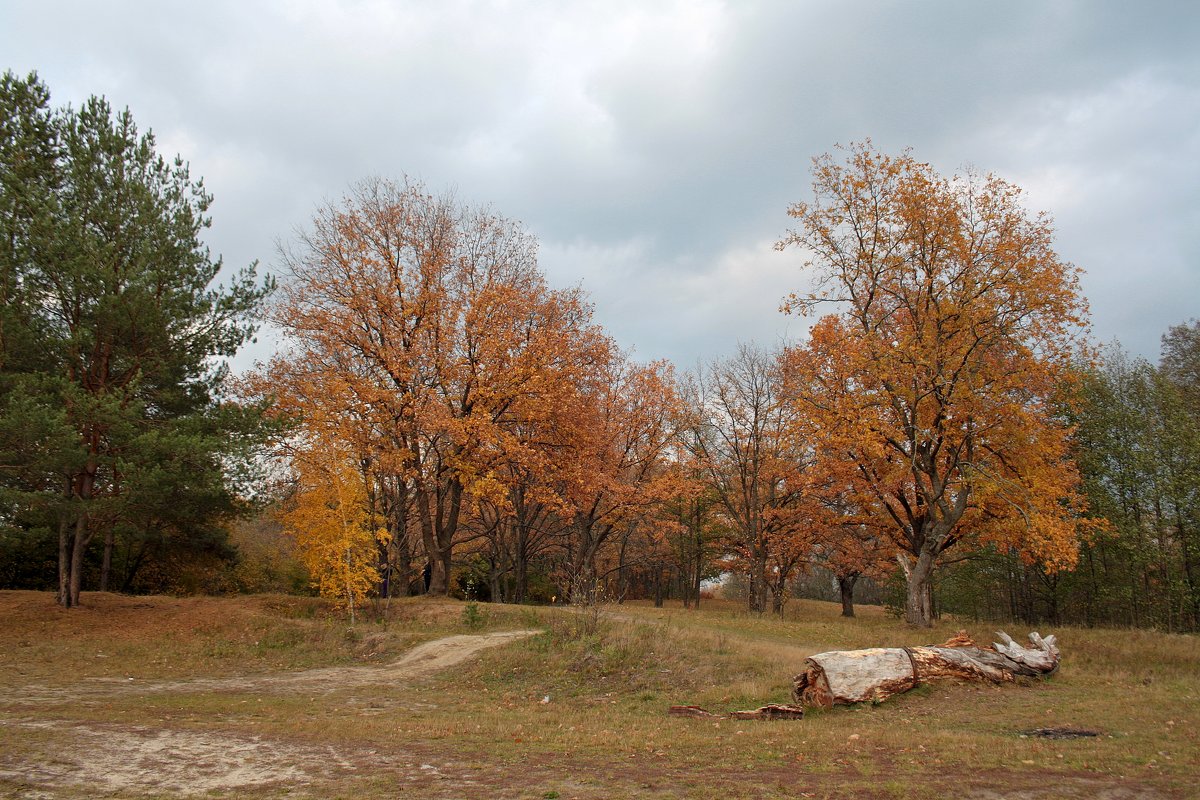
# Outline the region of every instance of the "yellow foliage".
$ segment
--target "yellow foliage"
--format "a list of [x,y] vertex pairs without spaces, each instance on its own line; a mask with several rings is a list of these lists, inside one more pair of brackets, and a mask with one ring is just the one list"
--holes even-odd
[[293,463],[297,472],[299,487],[292,500],[280,515],[286,531],[295,537],[298,554],[312,576],[321,595],[335,599],[353,615],[355,606],[361,605],[380,577],[376,566],[379,542],[386,540],[386,531],[373,528],[364,478],[349,459],[336,453],[325,453],[310,450],[297,455]]

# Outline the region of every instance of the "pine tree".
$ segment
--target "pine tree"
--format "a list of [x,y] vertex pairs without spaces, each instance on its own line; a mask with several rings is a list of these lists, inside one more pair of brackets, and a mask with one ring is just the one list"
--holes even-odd
[[219,364],[253,334],[252,319],[272,285],[256,282],[254,265],[235,274],[227,287],[214,284],[222,267],[200,240],[211,198],[179,157],[170,163],[157,154],[152,133],[140,134],[129,110],[115,114],[105,99],[92,97],[79,109],[50,110],[49,93],[34,74],[22,80],[8,73],[0,84],[0,175],[0,286],[6,310],[0,321],[0,470],[4,502],[0,526],[32,535],[56,528],[59,542],[59,601],[66,606],[77,605],[89,543],[102,531],[104,544],[99,588],[107,589],[117,538],[130,537],[130,549],[169,532],[184,536],[216,537],[214,519],[233,511],[233,498],[224,476],[226,459],[259,425],[256,411],[222,404],[220,393],[226,370]]

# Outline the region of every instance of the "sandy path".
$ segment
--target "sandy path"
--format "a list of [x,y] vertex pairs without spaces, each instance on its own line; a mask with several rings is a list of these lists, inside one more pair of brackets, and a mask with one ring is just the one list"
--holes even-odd
[[[0,753],[0,778],[28,788],[20,797],[79,797],[111,793],[167,793],[185,796],[216,791],[275,784],[298,788],[334,775],[386,765],[373,751],[344,753],[331,746],[317,747],[252,736],[223,734],[193,730],[0,717],[0,727],[19,730],[45,744],[21,755]],[[107,696],[165,692],[254,691],[327,691],[387,683],[405,683],[466,661],[482,651],[537,634],[537,629],[453,636],[418,645],[392,664],[380,667],[327,668],[259,676],[167,682],[110,681],[66,690],[32,687],[8,694],[10,702],[58,702]],[[417,761],[399,764],[388,761],[386,767],[406,769],[414,778],[439,778],[439,766]],[[71,741],[70,747],[53,747],[55,741]]]
[[483,650],[535,635],[539,630],[528,629],[475,635],[456,635],[420,644],[389,665],[335,667],[224,678],[203,678],[178,681],[143,681],[115,678],[94,678],[72,687],[50,687],[32,685],[11,690],[7,699],[25,703],[46,703],[82,700],[116,694],[150,694],[162,692],[193,692],[252,691],[267,693],[306,691],[312,693],[413,680],[470,659]]

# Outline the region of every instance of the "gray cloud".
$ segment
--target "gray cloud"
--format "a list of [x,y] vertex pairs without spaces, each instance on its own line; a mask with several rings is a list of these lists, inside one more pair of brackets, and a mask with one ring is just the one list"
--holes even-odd
[[409,173],[524,221],[543,242],[542,263],[555,284],[582,284],[593,296],[599,318],[642,357],[670,357],[682,365],[731,351],[738,340],[800,336],[807,323],[776,312],[783,294],[804,284],[800,253],[775,253],[769,245],[786,231],[786,205],[807,195],[810,157],[866,135],[888,151],[908,146],[946,172],[971,164],[1025,186],[1031,207],[1055,214],[1060,253],[1083,268],[1097,335],[1154,358],[1164,327],[1199,314],[1200,65],[1198,12],[1190,3],[1032,2],[1004,3],[685,2],[665,3],[280,2],[271,3],[9,3],[0,10],[0,67],[39,71],[60,103],[101,92],[158,133],[163,150],[184,154],[217,197],[210,243],[233,265],[274,258],[274,242],[306,223],[316,206],[364,175]]

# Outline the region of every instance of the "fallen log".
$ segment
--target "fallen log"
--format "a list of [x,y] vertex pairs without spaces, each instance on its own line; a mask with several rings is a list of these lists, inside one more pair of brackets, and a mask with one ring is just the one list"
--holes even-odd
[[1048,676],[1058,668],[1059,655],[1054,636],[1043,638],[1035,631],[1029,635],[1030,647],[1022,647],[1002,631],[998,635],[1003,641],[987,648],[978,645],[963,631],[942,645],[826,652],[814,655],[805,660],[806,670],[793,678],[793,700],[803,706],[818,707],[865,702],[879,702],[929,681],[948,678],[996,683],[1013,682],[1019,677]]

